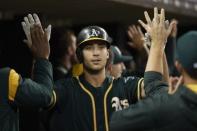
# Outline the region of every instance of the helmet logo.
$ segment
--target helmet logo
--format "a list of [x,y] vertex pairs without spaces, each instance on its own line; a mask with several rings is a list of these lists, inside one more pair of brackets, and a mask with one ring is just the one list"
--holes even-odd
[[95,37],[96,36],[97,37],[100,33],[100,31],[93,29],[91,31],[90,37]]

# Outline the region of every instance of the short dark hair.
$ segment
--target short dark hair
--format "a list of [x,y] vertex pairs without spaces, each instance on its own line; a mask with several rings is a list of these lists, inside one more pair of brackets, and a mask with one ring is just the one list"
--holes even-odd
[[61,28],[57,28],[52,30],[51,40],[50,42],[52,47],[53,55],[56,58],[62,58],[67,52],[68,54],[68,47],[72,46],[71,45],[71,36],[73,35],[75,36],[74,32],[70,29],[64,29],[62,26]]

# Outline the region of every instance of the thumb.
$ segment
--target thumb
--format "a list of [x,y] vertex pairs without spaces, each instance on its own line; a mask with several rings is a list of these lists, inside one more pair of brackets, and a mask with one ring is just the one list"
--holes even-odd
[[30,44],[28,40],[24,39],[23,42],[29,47],[27,48],[31,48],[32,44],[31,43]]
[[48,42],[50,40],[51,34],[51,30],[52,26],[50,25],[49,24],[47,28],[45,28],[45,32],[47,36]]

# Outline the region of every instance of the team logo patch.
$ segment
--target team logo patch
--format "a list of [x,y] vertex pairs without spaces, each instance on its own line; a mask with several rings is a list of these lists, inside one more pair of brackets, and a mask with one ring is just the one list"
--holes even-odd
[[113,97],[111,101],[112,105],[112,109],[113,108],[116,110],[114,111],[118,111],[126,108],[129,107],[129,104],[127,99],[120,100],[118,97]]
[[98,37],[100,35],[100,31],[96,30],[97,29],[92,29],[91,32],[90,37]]
[[134,80],[136,78],[132,76],[128,76],[130,77],[124,77],[124,82],[127,83],[127,81],[131,79]]

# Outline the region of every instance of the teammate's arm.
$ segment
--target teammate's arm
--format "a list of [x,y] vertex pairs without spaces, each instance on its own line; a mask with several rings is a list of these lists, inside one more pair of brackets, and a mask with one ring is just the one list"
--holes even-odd
[[[29,79],[22,79],[15,71],[11,70],[9,78],[10,80],[9,94],[9,98],[19,104],[27,105],[32,106],[47,106],[51,103],[52,97],[53,78],[52,75],[52,67],[49,61],[48,60],[50,54],[50,50],[48,34],[49,34],[47,29],[45,30],[42,29],[42,26],[38,17],[35,13],[33,16],[29,15],[23,19],[26,22],[22,22],[23,28],[24,29],[24,26],[28,27],[28,32],[27,34],[27,30],[24,30],[27,37],[29,41],[28,42],[28,46],[31,51],[36,62],[34,66],[33,73],[33,81]],[[10,91],[14,91],[11,94]]]
[[[167,38],[169,35],[171,31],[172,27],[172,23],[167,27],[166,28],[165,21],[165,16],[164,9],[162,9],[160,14],[158,14],[158,12],[157,8],[154,8],[154,17],[152,21],[151,20],[147,12],[145,12],[145,16],[147,23],[148,24],[146,24],[140,20],[139,21],[140,23],[145,29],[150,36],[151,38],[151,45],[150,52],[146,68],[145,74],[152,72],[161,73],[159,74],[163,75],[163,59],[165,46]],[[146,89],[147,84],[148,84],[155,81],[156,80],[152,79],[147,80],[147,79],[149,75],[144,75],[147,77],[144,77],[145,81],[145,91]],[[147,90],[146,93],[148,92]],[[154,87],[154,84],[153,85]]]
[[22,78],[19,74],[14,71],[16,70],[11,69],[9,73],[8,87],[9,91],[8,89],[9,100],[12,101],[18,105],[26,106],[41,107],[46,107],[50,105],[52,97],[52,89],[53,85],[52,72],[52,67],[50,63],[46,60],[42,59],[38,59],[35,64],[34,75],[36,80],[34,81],[30,79]]

